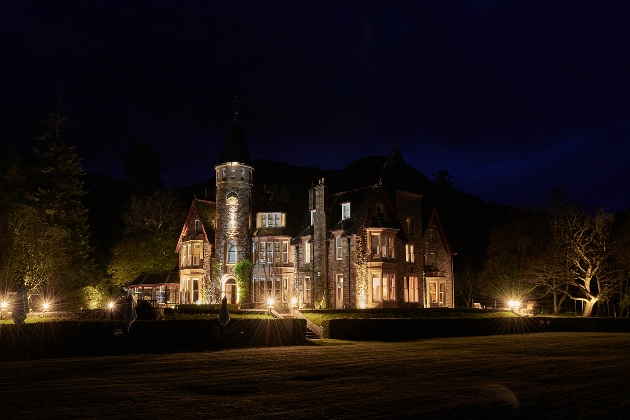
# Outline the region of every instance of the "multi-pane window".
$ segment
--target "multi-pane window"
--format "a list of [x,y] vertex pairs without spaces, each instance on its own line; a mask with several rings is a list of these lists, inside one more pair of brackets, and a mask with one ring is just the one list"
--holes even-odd
[[381,279],[379,274],[377,273],[372,273],[372,301],[375,302],[380,302],[382,297],[381,294]]
[[350,217],[350,203],[343,203],[342,206],[342,220],[349,219]]
[[236,264],[237,254],[237,245],[236,241],[228,241],[227,250],[227,264]]
[[285,213],[257,213],[257,227],[285,227],[286,223],[286,217]]
[[310,263],[311,261],[311,252],[312,244],[309,242],[305,242],[304,253],[304,262],[306,263]]
[[335,239],[336,257],[337,260],[341,260],[342,259],[343,251],[342,245],[343,247],[343,241],[341,236],[337,236]]
[[404,298],[405,302],[418,302],[419,300],[418,277],[404,277]]
[[[381,287],[382,295],[382,301],[395,301],[396,299],[395,274],[388,274],[384,273],[382,276],[382,283]],[[375,276],[373,273],[373,293],[374,291]]]
[[392,235],[387,235],[387,239],[388,257],[390,258],[394,258],[394,236]]
[[375,258],[376,257],[380,256],[380,236],[376,234],[372,234],[371,237],[371,242],[372,254]]
[[306,303],[310,303],[311,299],[311,281],[310,277],[305,277],[303,281],[303,302]]
[[437,303],[437,283],[435,282],[429,282],[429,291],[430,303]]
[[259,259],[260,263],[263,263],[263,265],[266,261],[266,243],[265,241],[261,241],[259,244],[259,253],[260,251]]
[[281,242],[277,241],[275,241],[274,244],[274,260],[273,258],[274,263],[279,264],[281,260],[281,251],[280,253],[281,246]]
[[200,264],[201,252],[201,245],[199,242],[195,242],[193,245],[192,261],[192,265],[198,265]]
[[282,246],[282,262],[283,264],[287,264],[289,261],[289,242],[287,241],[283,241]]
[[410,263],[414,263],[415,262],[414,245],[412,244],[407,244],[405,245],[406,253],[406,262]]
[[273,260],[273,242],[269,241],[268,243],[267,241],[267,258],[266,262],[269,264],[271,264]]

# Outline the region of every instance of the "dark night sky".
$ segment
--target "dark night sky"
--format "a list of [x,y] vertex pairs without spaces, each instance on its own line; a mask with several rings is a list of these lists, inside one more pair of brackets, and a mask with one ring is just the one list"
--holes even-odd
[[64,113],[73,121],[65,139],[76,147],[87,171],[123,178],[123,155],[143,140],[159,151],[165,162],[163,177],[168,187],[189,185],[211,177],[232,119],[234,94],[239,94],[241,123],[253,157],[336,170],[363,156],[388,154],[396,142],[407,162],[429,177],[438,170],[449,169],[464,191],[494,202],[538,207],[556,185],[567,189],[571,199],[588,208],[598,204],[610,211],[630,210],[630,170],[627,163],[630,153],[630,1],[486,1],[312,2],[278,1],[112,2],[3,2],[0,6],[0,91],[2,95],[0,148],[14,145],[21,151],[34,133],[33,123],[57,107],[59,96]]

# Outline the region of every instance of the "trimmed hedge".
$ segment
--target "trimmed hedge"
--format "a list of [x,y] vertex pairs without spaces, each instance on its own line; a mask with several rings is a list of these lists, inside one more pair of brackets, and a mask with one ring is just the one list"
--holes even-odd
[[447,318],[425,319],[420,318],[410,319],[375,318],[357,319],[333,319],[326,322],[324,329],[326,338],[362,341],[402,341],[428,338],[494,335],[548,332],[630,332],[630,318],[568,318],[538,317],[520,317],[518,318]]
[[121,321],[101,322],[64,321],[26,324],[20,327],[13,324],[0,324],[0,361],[121,354],[130,353],[157,352],[202,351],[226,348],[304,345],[308,343],[306,339],[306,321],[299,319],[234,319],[230,321],[226,332],[220,332],[218,319],[201,320],[135,321],[128,333]]

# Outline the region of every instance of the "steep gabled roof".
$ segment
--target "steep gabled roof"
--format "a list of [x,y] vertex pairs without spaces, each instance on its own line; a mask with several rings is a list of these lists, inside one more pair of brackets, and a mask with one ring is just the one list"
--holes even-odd
[[424,224],[423,242],[424,244],[428,239],[429,231],[428,227],[430,224],[431,220],[434,220],[438,230],[438,232],[443,243],[446,251],[449,255],[456,255],[457,253],[452,251],[448,242],[444,231],[439,218],[437,211],[435,207],[433,207],[430,216],[426,218],[428,220]]
[[226,141],[220,156],[218,163],[219,164],[230,162],[239,162],[247,165],[251,165],[251,157],[243,133],[239,120],[235,117],[231,127]]
[[181,232],[176,246],[175,253],[178,253],[183,239],[187,232],[187,227],[195,213],[199,216],[201,223],[201,230],[207,243],[214,244],[214,226],[216,214],[216,203],[204,200],[193,199],[187,216]]

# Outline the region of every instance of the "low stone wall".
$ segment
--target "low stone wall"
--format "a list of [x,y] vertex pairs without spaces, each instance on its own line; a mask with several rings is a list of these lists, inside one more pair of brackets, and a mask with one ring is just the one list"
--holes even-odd
[[411,319],[375,318],[357,319],[334,319],[329,321],[327,328],[323,329],[328,332],[328,338],[361,341],[402,341],[428,338],[474,336],[547,332],[630,332],[630,318],[554,318],[530,317],[506,318],[457,318]]
[[306,321],[297,319],[236,319],[229,322],[227,331],[220,333],[218,320],[207,320],[135,321],[128,332],[120,321],[100,322],[57,321],[26,324],[20,327],[13,324],[0,324],[0,361],[69,357],[92,356],[149,352],[168,352],[216,350],[226,348],[237,348],[306,345]]

